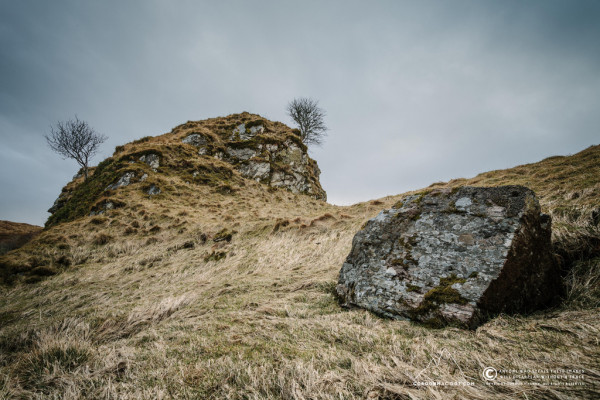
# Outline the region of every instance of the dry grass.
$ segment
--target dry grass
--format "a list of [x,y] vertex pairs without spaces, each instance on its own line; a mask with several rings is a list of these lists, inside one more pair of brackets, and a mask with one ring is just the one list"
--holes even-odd
[[[117,194],[131,206],[108,212],[97,225],[91,216],[54,227],[19,250],[1,259],[16,265],[34,256],[60,273],[35,284],[20,283],[0,288],[0,398],[122,399],[159,398],[220,399],[481,399],[508,398],[541,399],[595,398],[600,397],[600,292],[600,260],[594,244],[599,232],[591,216],[598,202],[597,183],[577,168],[571,176],[556,186],[565,192],[556,198],[550,173],[543,185],[532,179],[545,210],[554,214],[555,245],[572,268],[564,278],[569,288],[562,304],[553,309],[526,316],[499,316],[472,332],[451,328],[433,330],[405,321],[385,320],[363,310],[341,310],[333,293],[340,267],[350,249],[352,238],[363,223],[384,208],[390,208],[401,196],[393,196],[348,207],[338,207],[279,190],[266,191],[262,185],[250,181],[233,197],[205,186],[189,186],[176,176],[169,178],[178,191],[158,198],[143,197],[128,187]],[[487,386],[480,375],[485,367],[501,369],[585,369],[584,386],[552,386],[545,384],[510,386]],[[475,178],[478,184],[520,183],[524,172],[514,175],[510,170]],[[472,383],[468,386],[414,386],[415,381]],[[563,158],[543,161],[551,166],[577,164],[577,159]],[[236,232],[229,240],[213,241],[223,229]],[[57,262],[62,255],[71,259],[71,266],[63,267]],[[542,175],[544,169],[537,163],[526,170]],[[94,242],[101,234],[111,238],[102,244]],[[585,198],[568,195],[577,191],[586,192]],[[592,159],[587,150],[581,162]],[[594,160],[585,170],[597,168]]]
[[19,248],[32,239],[41,232],[42,228],[38,226],[31,225],[23,223],[17,223],[8,221],[0,220],[0,256],[12,250]]

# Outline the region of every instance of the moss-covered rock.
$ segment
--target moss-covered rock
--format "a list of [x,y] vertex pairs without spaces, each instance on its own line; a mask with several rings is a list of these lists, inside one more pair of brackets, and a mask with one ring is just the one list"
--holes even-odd
[[494,188],[464,187],[454,191],[431,191],[405,197],[390,210],[385,210],[371,220],[355,236],[351,252],[341,270],[337,290],[343,304],[358,306],[395,318],[408,318],[422,322],[429,326],[441,326],[447,324],[475,327],[488,316],[503,312],[528,312],[550,304],[561,292],[559,271],[552,255],[549,217],[542,214],[533,191],[521,186],[507,186]]

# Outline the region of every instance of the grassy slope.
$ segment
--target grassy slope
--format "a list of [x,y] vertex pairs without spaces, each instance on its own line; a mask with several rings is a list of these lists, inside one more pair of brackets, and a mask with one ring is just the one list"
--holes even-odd
[[[169,180],[175,190],[150,198],[131,185],[115,195],[130,205],[101,217],[87,217],[53,227],[10,257],[45,257],[64,272],[35,284],[0,289],[0,396],[84,398],[373,398],[508,398],[592,398],[600,395],[598,259],[588,259],[597,254],[598,227],[593,225],[592,211],[600,202],[600,147],[594,147],[571,157],[551,158],[538,163],[432,186],[527,184],[539,193],[543,208],[556,217],[555,243],[569,260],[586,257],[566,279],[571,287],[562,306],[530,316],[500,316],[472,332],[449,328],[433,331],[408,322],[381,319],[363,310],[341,310],[333,294],[339,268],[350,249],[353,236],[366,220],[397,201],[400,195],[342,208],[280,190],[267,191],[264,185],[248,181],[233,194],[223,194],[208,185],[192,186],[174,175]],[[485,386],[480,375],[485,366],[508,369],[545,368],[586,369],[586,388],[538,386]],[[413,381],[473,381],[474,387],[414,387]],[[210,240],[223,228],[236,231],[230,242]],[[64,256],[69,260],[68,267],[57,262]]]

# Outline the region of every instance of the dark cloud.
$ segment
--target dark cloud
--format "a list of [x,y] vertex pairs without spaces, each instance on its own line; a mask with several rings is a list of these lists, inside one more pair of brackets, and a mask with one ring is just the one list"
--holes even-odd
[[147,135],[158,135],[183,122],[249,110],[286,123],[285,104],[295,96],[313,96],[327,110],[330,135],[324,147],[311,150],[323,170],[322,182],[332,202],[346,204],[421,187],[439,181],[538,160],[550,155],[573,153],[597,142],[600,98],[600,4],[596,1],[452,1],[378,1],[315,1],[295,2],[261,1],[193,2],[131,1],[125,2],[23,1],[0,4],[0,152],[1,218],[43,224],[47,209],[78,168],[74,162],[62,160],[48,150],[42,137],[51,123],[77,115],[110,137],[97,161],[111,154],[114,146]]

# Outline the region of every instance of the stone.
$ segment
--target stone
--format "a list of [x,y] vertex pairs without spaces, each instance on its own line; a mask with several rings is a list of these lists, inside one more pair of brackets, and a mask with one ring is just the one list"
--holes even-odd
[[68,193],[62,192],[57,199],[56,199],[51,208],[50,208],[46,211],[52,214],[53,214],[57,212],[60,209],[68,202],[69,198],[67,194]]
[[205,136],[195,133],[196,134],[191,134],[182,139],[182,143],[190,144],[198,148],[198,155],[207,155],[209,152],[206,146],[208,142]]
[[139,160],[145,163],[151,167],[155,173],[160,165],[160,157],[156,154],[147,154],[142,156],[141,156]]
[[135,177],[135,173],[131,171],[130,172],[126,172],[116,183],[110,185],[105,189],[108,190],[115,190],[120,187],[128,186],[132,183],[132,179]]
[[107,200],[95,206],[89,214],[89,216],[100,215],[102,215],[109,211],[123,205],[118,203],[116,205],[113,201]]
[[151,185],[149,189],[148,189],[146,193],[151,196],[160,194],[161,192],[160,188],[159,188],[155,185]]
[[271,170],[270,163],[266,162],[250,161],[249,162],[241,165],[238,169],[244,177],[258,181],[264,181],[269,179],[269,175]]
[[243,123],[237,126],[233,131],[228,140],[237,140],[246,141],[251,139],[257,134],[264,132],[264,125],[256,125],[249,127],[251,128],[246,129],[246,125]]
[[256,156],[257,156],[258,152],[254,149],[250,148],[237,148],[227,147],[226,150],[228,155],[233,158],[237,161],[245,161]]
[[270,185],[276,187],[283,187],[287,188],[294,193],[305,193],[312,194],[313,192],[312,187],[305,176],[297,172],[293,172],[290,174],[281,171],[277,171],[272,174],[271,178]]
[[190,144],[197,147],[206,146],[207,142],[207,140],[203,135],[197,134],[191,134],[182,139],[182,143]]
[[522,186],[504,186],[491,188],[465,187],[453,190],[446,189],[405,197],[391,209],[384,210],[368,222],[354,237],[351,251],[341,269],[336,290],[343,305],[361,307],[391,318],[416,320],[431,326],[457,325],[474,329],[488,318],[499,313],[517,313],[537,310],[553,302],[562,291],[558,267],[552,253],[550,217],[542,213],[534,192]]

